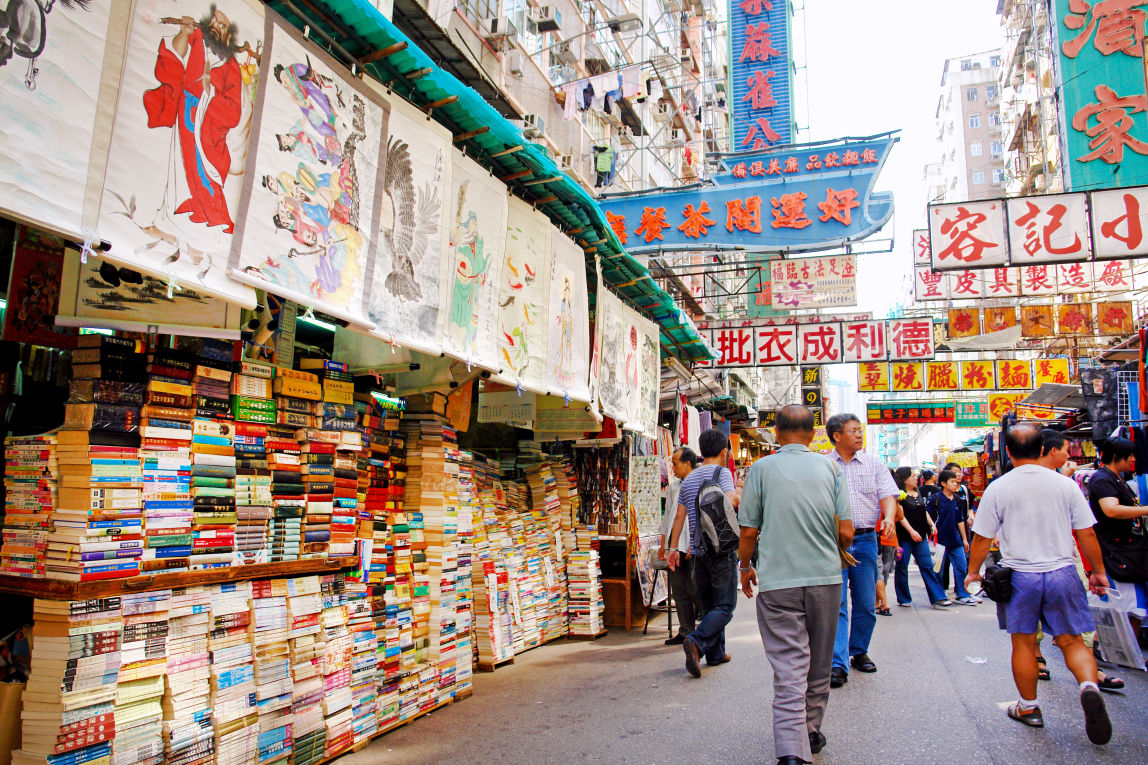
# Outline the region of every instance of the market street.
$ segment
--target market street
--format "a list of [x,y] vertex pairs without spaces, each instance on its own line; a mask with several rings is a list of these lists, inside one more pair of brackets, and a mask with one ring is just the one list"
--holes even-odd
[[[340,760],[347,765],[375,763],[539,763],[606,762],[647,763],[702,762],[742,764],[774,762],[770,729],[771,673],[763,652],[750,602],[741,596],[727,640],[732,662],[692,680],[683,669],[681,649],[666,647],[664,616],[652,625],[648,636],[616,629],[599,642],[558,641],[515,657],[515,664],[475,676],[475,695],[373,741],[366,749]],[[1029,729],[1005,718],[1004,706],[1017,698],[1009,670],[1009,641],[996,628],[993,606],[955,607],[944,613],[919,606],[927,600],[918,580],[914,585],[915,609],[894,608],[893,617],[881,617],[870,654],[880,669],[874,676],[852,672],[848,685],[832,692],[824,729],[829,745],[815,760],[819,765],[920,762],[937,763],[1148,763],[1148,674],[1103,666],[1127,682],[1126,694],[1105,694],[1115,733],[1108,747],[1093,747],[1085,738],[1076,687],[1056,648],[1045,642],[1052,678],[1038,688],[1047,726],[1043,731]],[[969,662],[966,657],[987,659],[982,665]]]

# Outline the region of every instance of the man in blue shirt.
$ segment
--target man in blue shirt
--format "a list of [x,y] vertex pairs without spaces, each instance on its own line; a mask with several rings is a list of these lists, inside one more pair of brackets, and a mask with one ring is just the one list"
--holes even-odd
[[942,561],[942,571],[946,571],[952,563],[956,598],[956,602],[963,605],[974,606],[980,602],[969,593],[963,584],[968,572],[968,556],[969,546],[966,527],[965,511],[956,494],[961,489],[961,479],[958,474],[945,469],[939,476],[941,490],[930,498],[928,507],[930,514],[934,517],[937,528],[937,544],[946,548]]
[[703,463],[684,479],[679,490],[677,511],[667,544],[671,550],[666,559],[671,572],[680,565],[681,557],[678,548],[679,536],[688,521],[694,580],[702,609],[702,616],[696,628],[683,642],[687,670],[693,677],[701,677],[700,658],[703,654],[711,667],[731,660],[725,650],[724,629],[732,618],[737,593],[736,552],[721,554],[708,554],[698,527],[697,506],[698,493],[704,483],[715,477],[730,503],[737,509],[741,495],[736,491],[732,473],[725,466],[728,460],[729,438],[719,429],[708,429],[699,436],[699,445]]

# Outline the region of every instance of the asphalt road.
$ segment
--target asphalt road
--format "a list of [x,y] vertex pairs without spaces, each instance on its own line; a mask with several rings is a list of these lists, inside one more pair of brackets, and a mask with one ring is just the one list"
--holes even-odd
[[[491,674],[475,673],[474,695],[374,740],[366,749],[339,759],[340,765],[376,763],[650,763],[703,762],[740,764],[775,762],[771,733],[771,673],[758,636],[752,602],[741,596],[726,638],[733,661],[693,679],[685,672],[681,648],[666,647],[664,616],[651,625],[649,636],[615,629],[598,642],[558,641],[527,652]],[[824,729],[829,745],[815,760],[819,765],[882,763],[995,763],[1148,763],[1148,673],[1124,669],[1111,670],[1128,682],[1124,695],[1105,695],[1115,731],[1111,744],[1096,748],[1085,738],[1076,685],[1050,640],[1045,645],[1053,680],[1039,684],[1046,729],[1034,731],[1006,718],[1005,706],[1017,696],[1010,676],[1008,638],[996,629],[994,606],[986,604],[941,612],[920,606],[894,609],[892,617],[880,617],[870,654],[880,670],[874,675],[851,674],[848,685],[832,692]],[[913,582],[916,603],[927,602],[919,582]]]

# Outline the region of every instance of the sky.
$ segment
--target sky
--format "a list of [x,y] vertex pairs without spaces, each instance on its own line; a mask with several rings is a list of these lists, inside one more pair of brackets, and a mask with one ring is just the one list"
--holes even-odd
[[878,181],[877,189],[894,192],[895,218],[878,237],[895,236],[894,252],[859,256],[859,309],[883,316],[896,302],[897,295],[890,288],[890,273],[897,273],[896,283],[910,271],[911,230],[924,227],[927,201],[923,176],[924,165],[939,160],[935,118],[944,60],[1004,46],[1005,36],[995,11],[998,0],[884,0],[860,3],[855,0],[804,0],[804,12],[797,12],[793,45],[800,66],[802,49],[802,19],[807,63],[806,78],[798,71],[797,90],[808,98],[808,119],[802,100],[795,107],[802,140],[824,140],[847,136],[861,136],[901,129],[900,142],[894,147]]
[[[803,141],[869,135],[900,129],[900,141],[893,149],[877,183],[877,189],[894,192],[895,218],[877,238],[894,237],[894,251],[858,256],[858,309],[883,318],[901,296],[891,286],[901,284],[911,271],[911,237],[913,229],[924,228],[927,202],[923,172],[924,166],[939,159],[935,116],[945,60],[1004,46],[1005,35],[995,12],[998,0],[880,0],[861,4],[854,0],[807,0],[795,19],[793,44],[798,65],[807,60],[806,71],[797,73],[795,113]],[[856,382],[855,369],[850,365],[829,366],[831,379]]]

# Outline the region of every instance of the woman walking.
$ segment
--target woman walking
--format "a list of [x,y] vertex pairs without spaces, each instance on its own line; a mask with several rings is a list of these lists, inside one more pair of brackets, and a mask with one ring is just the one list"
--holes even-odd
[[917,478],[911,467],[899,467],[894,473],[896,483],[902,489],[904,497],[900,502],[905,515],[898,525],[897,533],[901,548],[901,556],[896,564],[894,576],[898,606],[911,607],[912,599],[909,587],[908,572],[910,557],[915,559],[933,608],[947,608],[952,604],[946,597],[939,578],[933,566],[928,537],[935,532],[934,520],[928,515],[917,488]]

